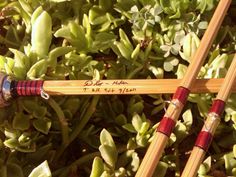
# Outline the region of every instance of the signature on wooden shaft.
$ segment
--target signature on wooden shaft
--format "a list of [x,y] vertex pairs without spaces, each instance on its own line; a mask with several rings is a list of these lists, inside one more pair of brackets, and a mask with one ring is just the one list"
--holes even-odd
[[[108,82],[103,80],[86,80],[83,85],[84,86],[83,91],[85,92],[102,93],[100,92],[111,93],[117,93],[122,94],[135,92],[136,90],[136,88],[127,87],[129,86],[128,82],[121,80],[117,80],[112,82]],[[125,86],[123,87],[114,87],[116,86]]]

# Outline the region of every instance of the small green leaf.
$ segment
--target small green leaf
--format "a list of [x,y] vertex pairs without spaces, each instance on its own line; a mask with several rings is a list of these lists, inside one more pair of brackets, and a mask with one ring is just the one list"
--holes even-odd
[[117,170],[116,169],[115,176],[118,177],[125,177],[126,175],[126,169],[122,167],[120,168]]
[[136,142],[134,138],[129,138],[127,145],[127,149],[130,150],[138,148],[137,147],[137,146]]
[[126,47],[125,44],[124,44],[121,42],[115,41],[114,43],[117,47],[119,50],[119,51],[123,57],[129,60],[130,58],[131,60],[131,57],[133,50]]
[[139,132],[141,130],[143,121],[142,121],[141,117],[137,114],[134,114],[132,118],[132,124],[136,131]]
[[183,114],[182,116],[184,121],[184,125],[186,126],[188,130],[191,128],[193,122],[193,118],[192,114],[191,109],[187,109]]
[[109,145],[107,146],[115,147],[115,144],[111,135],[106,129],[103,129],[100,134],[100,141],[102,145]]
[[131,55],[131,59],[133,59],[135,61],[138,57],[140,50],[141,45],[139,44],[138,44],[133,51]]
[[42,118],[46,115],[47,111],[47,108],[43,106],[39,106],[35,107],[33,114],[34,117],[37,118]]
[[27,73],[27,77],[31,79],[34,79],[42,77],[46,72],[47,70],[47,63],[46,59],[41,59],[43,60],[40,60],[33,65],[29,70]]
[[198,172],[199,175],[205,175],[210,171],[211,165],[211,156],[210,156],[207,158],[206,159],[200,166]]
[[223,156],[224,158],[225,164],[225,168],[228,174],[231,174],[231,171],[234,167],[235,169],[236,163],[236,158],[235,160],[233,152],[229,153],[228,153]]
[[55,67],[57,62],[58,57],[62,56],[72,51],[73,50],[75,49],[72,47],[58,47],[56,48],[55,48],[49,52],[48,63],[49,63],[51,67]]
[[90,177],[100,177],[101,175],[104,171],[104,165],[102,159],[99,157],[95,157],[93,161],[92,168],[91,172]]
[[25,130],[29,129],[30,125],[30,115],[26,115],[22,113],[16,113],[15,117],[14,115],[13,124],[13,128],[20,130]]
[[104,171],[101,176],[102,177],[113,177],[106,171]]
[[69,39],[71,38],[70,30],[68,26],[65,26],[57,30],[54,34],[54,35],[56,38],[61,37],[63,37]]
[[31,24],[34,24],[36,20],[43,11],[43,10],[42,6],[39,6],[33,13],[31,17]]
[[160,67],[151,66],[151,64],[148,68],[154,75],[157,79],[159,79],[163,78],[164,74],[164,70]]
[[203,30],[207,29],[208,25],[208,22],[206,21],[201,21],[198,25],[199,30],[200,29],[204,29]]
[[236,157],[236,145],[234,145],[233,148],[233,152],[235,159]]
[[150,138],[150,135],[149,134],[145,135],[137,134],[136,138],[136,142],[138,146],[145,147],[147,146],[149,138]]
[[36,53],[39,57],[43,57],[47,55],[51,44],[52,36],[52,20],[50,15],[45,11],[43,11],[36,19],[32,25],[31,41],[32,47],[32,51]]
[[121,126],[125,125],[126,123],[127,125],[127,119],[124,114],[122,114],[118,115],[115,119],[116,123],[120,125]]
[[179,64],[178,67],[176,74],[178,79],[182,79],[184,76],[186,72],[187,68],[188,67],[182,64]]
[[150,126],[150,123],[148,122],[143,122],[141,128],[139,132],[141,134],[145,134],[148,130]]
[[153,176],[158,177],[164,177],[166,174],[168,168],[168,164],[164,162],[160,161],[157,166],[156,168]]
[[18,145],[19,147],[19,144],[17,140],[18,139],[7,139],[9,140],[5,140],[4,143],[5,146],[11,149],[15,149]]
[[99,25],[105,23],[107,20],[107,18],[104,11],[101,7],[94,5],[89,11],[89,19],[91,24],[94,25]]
[[135,113],[140,114],[141,114],[144,108],[143,102],[141,101],[136,103],[135,103],[130,106],[129,112],[131,115]]
[[122,127],[126,130],[132,133],[137,133],[133,125],[128,123],[128,124],[123,125]]
[[41,118],[43,119],[37,119],[33,120],[33,125],[35,129],[42,133],[47,134],[48,134],[49,131],[51,127],[51,123],[52,124],[50,119],[46,118]]
[[49,162],[45,161],[44,162],[40,164],[40,165],[33,169],[29,176],[27,177],[52,177],[52,175],[50,169],[48,165],[48,163]]
[[115,149],[112,147],[108,145],[103,144],[99,146],[99,150],[100,152],[102,157],[107,164],[112,167],[115,168],[115,166],[117,159],[118,154],[116,150],[117,149]]
[[6,128],[4,132],[4,134],[6,137],[12,139],[10,138],[15,139],[19,136],[19,131],[15,129],[8,129]]
[[20,146],[22,146],[26,147],[30,146],[31,142],[31,140],[29,136],[31,136],[29,134],[24,132],[24,133],[21,134],[21,136],[19,136],[18,141]]
[[132,171],[135,172],[137,171],[140,163],[140,160],[137,153],[135,152],[133,152],[132,155],[132,160],[130,164],[131,168]]
[[182,122],[178,121],[174,130],[175,134],[177,138],[177,141],[180,142],[185,138],[188,134],[187,128]]
[[123,43],[127,49],[128,48],[129,50],[133,50],[133,46],[130,41],[128,37],[124,31],[123,31],[121,27],[119,30],[120,39],[121,43]]

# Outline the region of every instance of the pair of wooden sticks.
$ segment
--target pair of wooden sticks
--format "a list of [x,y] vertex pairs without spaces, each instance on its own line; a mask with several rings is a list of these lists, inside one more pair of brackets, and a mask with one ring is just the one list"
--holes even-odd
[[[206,31],[201,41],[200,45],[192,59],[190,64],[185,75],[176,91],[168,108],[163,118],[159,124],[158,128],[153,140],[150,145],[145,155],[140,167],[137,172],[136,177],[151,177],[153,174],[160,159],[168,140],[187,99],[189,93],[199,71],[201,66],[204,61],[223,20],[231,3],[231,0],[221,0],[218,5]],[[183,172],[182,177],[193,177],[197,175],[197,171],[204,158],[206,152],[211,142],[215,130],[219,123],[221,113],[224,111],[224,106],[227,99],[231,91],[236,75],[235,69],[236,67],[236,56],[235,56],[226,77],[220,90],[212,106],[207,119],[198,137],[193,150]]]
[[[107,80],[65,81],[17,81],[13,80],[8,76],[0,73],[0,105],[4,106],[9,104],[9,100],[17,96],[23,96],[40,95],[47,99],[51,95],[74,95],[79,94],[83,95],[98,94],[144,94],[167,93],[173,93],[176,88],[176,91],[170,104],[159,126],[152,142],[146,154],[136,175],[136,177],[151,177],[159,161],[169,137],[184,106],[190,91],[197,93],[208,92],[219,92],[210,112],[207,120],[197,140],[196,144],[184,171],[182,176],[187,177],[191,177],[195,176],[198,168],[203,159],[219,121],[220,114],[224,109],[224,104],[231,90],[232,86],[235,86],[234,80],[235,76],[234,69],[236,66],[236,58],[234,59],[232,64],[225,79],[196,80],[196,77],[218,31],[230,4],[232,0],[221,0],[201,41],[200,45],[189,66],[187,72],[182,80],[145,80]],[[234,91],[236,91],[236,87],[234,87]],[[222,85],[221,89],[218,88]]]

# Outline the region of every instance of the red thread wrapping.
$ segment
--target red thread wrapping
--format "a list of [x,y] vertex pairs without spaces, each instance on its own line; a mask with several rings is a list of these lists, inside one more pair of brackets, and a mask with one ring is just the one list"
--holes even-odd
[[24,88],[22,89],[21,90],[22,96],[25,96],[26,94],[26,90],[27,86],[26,88],[27,82],[28,81],[22,81],[21,88]]
[[18,95],[16,96],[34,96],[39,95],[41,94],[41,90],[43,85],[43,81],[41,80],[37,80],[39,81],[17,81],[16,85],[15,83],[15,88],[12,89],[17,91],[14,92]]
[[182,86],[178,87],[174,95],[173,94],[173,99],[177,99],[184,105],[186,103],[190,90],[184,87],[180,87]]
[[214,100],[212,105],[210,109],[210,113],[213,112],[220,116],[223,112],[225,107],[225,102],[221,100],[217,99],[218,100]]
[[16,87],[16,91],[17,95],[22,95],[20,87],[21,89],[22,85],[21,87],[22,82],[17,82]]
[[165,117],[163,117],[157,129],[157,131],[162,133],[168,136],[169,137],[174,128],[176,123],[173,119]]
[[42,88],[43,84],[43,81],[37,81],[36,92],[37,95],[40,95],[41,93]]
[[26,87],[26,95],[30,95],[31,93],[31,82],[27,82]]
[[209,132],[203,131],[202,130],[199,134],[195,143],[195,146],[202,148],[204,151],[207,151],[211,143],[213,137],[211,133]]
[[30,93],[35,93],[36,91],[36,82],[34,81],[31,82]]

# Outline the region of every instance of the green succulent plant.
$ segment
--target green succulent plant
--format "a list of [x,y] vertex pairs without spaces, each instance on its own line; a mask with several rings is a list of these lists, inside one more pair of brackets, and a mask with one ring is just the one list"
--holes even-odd
[[[86,79],[143,79],[182,78],[194,54],[207,27],[218,0],[107,0],[0,0],[0,71],[12,76],[17,79],[71,80]],[[21,177],[25,176],[34,177],[38,176],[47,177],[53,176],[58,177],[78,176],[103,177],[119,177],[134,176],[140,164],[146,150],[154,135],[159,122],[171,97],[167,94],[157,95],[99,96],[71,96],[51,97],[48,101],[38,97],[18,98],[8,107],[0,109],[0,177]],[[155,177],[174,176],[179,176],[188,157],[186,153],[190,150],[207,114],[214,94],[190,94],[186,107],[171,136],[166,149],[155,171]],[[225,111],[220,124],[206,158],[199,170],[198,175],[202,177],[212,176],[216,173],[231,176],[236,176],[236,113],[235,94],[232,94],[227,103]],[[207,59],[200,71],[198,78],[224,78],[232,59],[236,44],[236,29],[234,19],[235,6],[233,4],[211,49]]]

